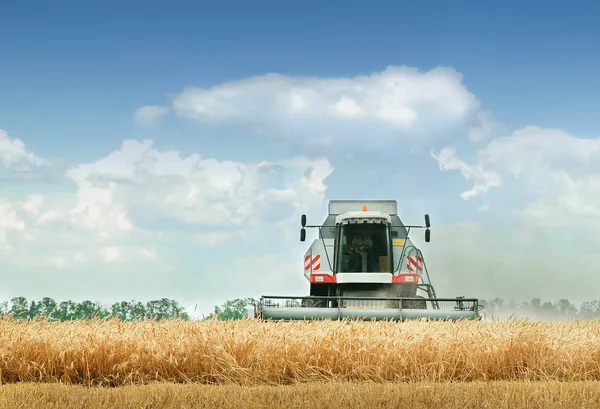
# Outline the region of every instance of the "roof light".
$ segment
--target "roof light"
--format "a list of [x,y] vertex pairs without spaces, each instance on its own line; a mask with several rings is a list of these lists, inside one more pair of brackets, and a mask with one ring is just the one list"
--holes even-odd
[[368,206],[364,205],[362,207],[362,211],[366,212],[368,208],[366,207]]

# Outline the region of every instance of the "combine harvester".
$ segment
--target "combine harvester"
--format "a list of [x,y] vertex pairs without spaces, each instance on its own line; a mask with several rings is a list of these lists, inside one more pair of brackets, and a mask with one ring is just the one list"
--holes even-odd
[[329,204],[329,214],[322,225],[306,226],[306,216],[302,215],[301,242],[306,240],[306,228],[319,228],[319,238],[315,239],[304,256],[304,274],[310,283],[310,295],[298,297],[280,296],[262,296],[258,304],[253,307],[251,317],[268,320],[300,320],[335,319],[389,320],[426,319],[439,320],[480,319],[480,306],[477,299],[453,298],[437,298],[421,251],[413,245],[408,236],[411,229],[425,228],[425,241],[430,242],[430,217],[425,214],[425,226],[404,225],[398,215],[396,201],[378,201],[332,200]]

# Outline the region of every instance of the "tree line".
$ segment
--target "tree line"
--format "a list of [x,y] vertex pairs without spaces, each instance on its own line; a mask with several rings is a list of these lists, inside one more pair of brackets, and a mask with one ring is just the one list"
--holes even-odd
[[63,321],[79,319],[106,318],[114,318],[124,321],[128,321],[144,319],[169,319],[176,318],[189,320],[189,314],[176,301],[164,298],[159,300],[149,301],[145,303],[133,301],[127,301],[117,302],[108,307],[96,302],[88,301],[77,302],[69,300],[58,303],[53,298],[45,297],[38,301],[29,301],[24,297],[16,297],[7,302],[0,303],[0,314],[22,319],[45,318],[54,321]]
[[[63,321],[79,319],[106,318],[115,318],[121,321],[174,319],[190,320],[190,316],[177,301],[165,298],[144,303],[135,300],[116,302],[109,306],[87,300],[80,302],[70,300],[59,302],[49,297],[45,297],[38,301],[29,301],[24,297],[16,297],[7,302],[0,303],[0,315],[24,319],[44,318],[55,321]],[[600,301],[596,300],[582,303],[579,309],[567,299],[561,299],[555,302],[543,301],[539,298],[534,298],[530,301],[518,303],[512,300],[507,302],[499,297],[492,300],[481,300],[480,304],[484,306],[483,312],[490,316],[503,319],[511,315],[538,320],[573,319],[600,319]],[[258,302],[251,298],[229,300],[214,308],[213,312],[203,319],[238,320],[247,317],[247,308]],[[291,302],[290,306],[298,306],[298,302]]]
[[514,314],[516,317],[524,317],[539,320],[548,320],[565,319],[570,320],[577,319],[581,320],[592,319],[600,319],[600,301],[597,300],[585,302],[578,308],[567,299],[561,299],[555,302],[546,301],[544,302],[539,298],[534,298],[529,302],[524,302],[518,303],[512,300],[507,302],[500,298],[490,300],[483,300],[479,302],[484,306],[483,311],[498,318],[504,318]]
[[[38,301],[34,300],[29,301],[26,297],[14,297],[10,301],[0,302],[0,315],[29,320],[41,318],[53,321],[86,320],[97,318],[104,319],[117,319],[123,321],[144,320],[153,319],[157,320],[166,319],[173,319],[190,320],[190,316],[177,301],[165,298],[144,303],[135,300],[116,302],[109,306],[87,300],[80,302],[69,300],[58,302],[50,297],[45,297]],[[252,299],[236,299],[227,301],[219,306],[215,306],[213,312],[203,319],[236,320],[247,317],[246,306],[257,302]]]

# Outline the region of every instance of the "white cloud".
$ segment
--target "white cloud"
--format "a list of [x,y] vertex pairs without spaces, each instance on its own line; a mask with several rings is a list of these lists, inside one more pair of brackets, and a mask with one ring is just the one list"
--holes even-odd
[[166,116],[170,113],[170,108],[161,106],[144,106],[137,109],[134,118],[135,122],[141,125],[150,125],[154,124],[161,119]]
[[32,153],[27,151],[24,142],[19,139],[10,139],[6,131],[0,129],[0,164],[9,169],[20,170],[29,170],[33,167],[41,166],[44,162],[42,159]]
[[538,127],[529,126],[512,133],[508,137],[497,138],[491,141],[487,147],[479,152],[480,162],[487,166],[494,166],[509,172],[517,177],[523,174],[534,184],[538,178],[547,175],[547,171],[562,170],[567,170],[595,165],[594,161],[600,156],[600,139],[579,138],[561,130],[545,129]]
[[480,112],[477,114],[478,124],[473,127],[469,130],[469,139],[476,142],[481,141],[489,135],[493,133],[494,129],[499,126],[489,112]]
[[49,265],[53,266],[54,267],[64,267],[67,265],[67,261],[64,258],[55,256],[51,256],[48,261],[49,261]]
[[29,214],[34,216],[38,216],[42,207],[44,203],[44,199],[43,195],[39,194],[30,194],[27,198],[23,205],[24,210]]
[[103,261],[108,262],[125,262],[123,261],[131,262],[150,261],[155,259],[156,255],[154,251],[138,246],[131,246],[127,247],[123,246],[106,246],[99,250]]
[[564,171],[557,171],[547,177],[548,185],[553,184],[553,188],[540,195],[539,198],[529,203],[521,212],[521,218],[529,224],[547,229],[551,228],[584,227],[593,229],[595,233],[594,239],[600,243],[600,173],[591,174],[583,177],[575,177]]
[[25,223],[19,216],[16,210],[12,204],[4,201],[0,201],[0,254],[10,254],[15,250],[10,244],[8,240],[8,233],[14,231],[23,231],[25,228]]
[[[127,140],[120,149],[93,163],[79,165],[68,173],[78,186],[78,206],[71,212],[76,223],[85,227],[95,229],[105,236],[129,231],[135,226],[129,212],[143,213],[151,211],[154,216],[183,222],[214,226],[235,226],[256,223],[256,214],[266,211],[273,201],[285,201],[292,204],[317,203],[322,200],[324,191],[323,181],[333,170],[326,159],[297,158],[279,163],[242,163],[203,158],[197,153],[184,158],[177,151],[160,151],[152,147],[152,142]],[[275,172],[275,178],[292,178],[277,188],[268,185],[267,172]],[[297,176],[298,172],[310,171],[309,176]]]
[[457,158],[453,149],[445,148],[438,154],[433,154],[441,170],[459,170],[466,179],[474,181],[473,189],[460,195],[465,199],[477,196],[484,196],[490,189],[501,185],[501,177],[505,180],[512,179],[520,184],[520,190],[529,201],[518,210],[522,219],[531,225],[547,228],[554,227],[580,226],[593,227],[600,233],[600,161],[600,139],[579,138],[561,130],[547,129],[530,126],[514,132],[508,136],[494,139],[487,146],[478,152],[478,164],[469,165]]
[[[190,225],[196,233],[195,245],[218,247],[232,240],[244,239],[250,228],[260,229],[299,217],[298,210],[321,205],[325,191],[323,181],[333,170],[327,159],[300,157],[274,162],[243,163],[202,157],[199,153],[183,157],[178,151],[165,151],[154,148],[152,141],[125,140],[121,147],[96,161],[72,166],[64,176],[73,183],[74,192],[70,193],[47,192],[26,194],[21,200],[3,203],[0,209],[0,246],[6,254],[18,248],[11,261],[30,265],[69,268],[79,264],[105,262],[114,263],[159,260],[160,256],[152,247],[156,242],[173,236],[173,231],[186,232]],[[33,259],[28,256],[32,246],[48,255]],[[218,230],[228,226],[234,230]]]
[[109,246],[111,247],[106,247],[102,249],[101,250],[101,254],[104,260],[108,262],[112,262],[117,261],[122,258],[122,253],[120,249],[118,247],[114,246]]
[[[222,84],[209,88],[188,87],[173,98],[174,111],[179,115],[207,123],[218,122],[229,122],[246,125],[259,132],[269,132],[281,137],[299,137],[313,142],[332,137],[337,131],[342,139],[349,140],[351,131],[360,124],[360,140],[366,140],[364,132],[368,132],[367,142],[374,143],[384,135],[403,133],[410,135],[426,133],[444,136],[450,134],[453,129],[468,130],[464,133],[474,140],[480,140],[492,131],[494,122],[490,113],[483,111],[478,100],[470,93],[462,82],[462,76],[452,68],[437,68],[427,72],[407,67],[389,67],[382,72],[346,78],[293,77],[274,74],[265,75]],[[387,134],[374,130],[376,125],[387,127]]]
[[70,215],[71,221],[76,227],[92,231],[103,237],[108,237],[126,234],[133,229],[133,225],[127,215],[124,205],[115,200],[117,186],[114,182],[102,187],[97,186],[87,178],[93,165],[81,165],[76,168],[70,169],[67,175],[75,181],[77,188],[77,205],[70,210]]
[[456,157],[454,148],[443,148],[438,155],[432,152],[432,155],[437,162],[441,171],[458,170],[466,180],[473,181],[475,186],[470,190],[460,194],[463,199],[467,199],[487,193],[490,188],[500,186],[502,181],[497,173],[485,171],[482,166],[471,166]]

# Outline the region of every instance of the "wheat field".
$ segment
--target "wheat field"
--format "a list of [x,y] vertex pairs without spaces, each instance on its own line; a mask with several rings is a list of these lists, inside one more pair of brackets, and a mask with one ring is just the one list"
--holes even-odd
[[[403,402],[413,407],[600,407],[600,325],[597,321],[565,322],[530,322],[525,320],[442,322],[326,322],[192,321],[133,322],[107,321],[34,322],[0,319],[0,383],[4,384],[0,396],[0,407],[11,407],[10,402],[27,402],[26,407],[205,407],[335,407],[337,402],[355,402],[352,407],[394,407]],[[164,405],[158,402],[170,393],[178,396]],[[272,398],[287,404],[270,406]],[[318,390],[328,390],[325,398]]]
[[389,382],[522,380],[527,381],[600,381],[600,325],[595,321],[569,322],[529,322],[521,320],[490,322],[481,321],[447,322],[305,322],[207,321],[120,322],[116,321],[24,322],[3,319],[0,323],[0,382],[57,382],[72,384],[116,386],[158,381],[250,385],[282,385],[320,381],[357,381]]

